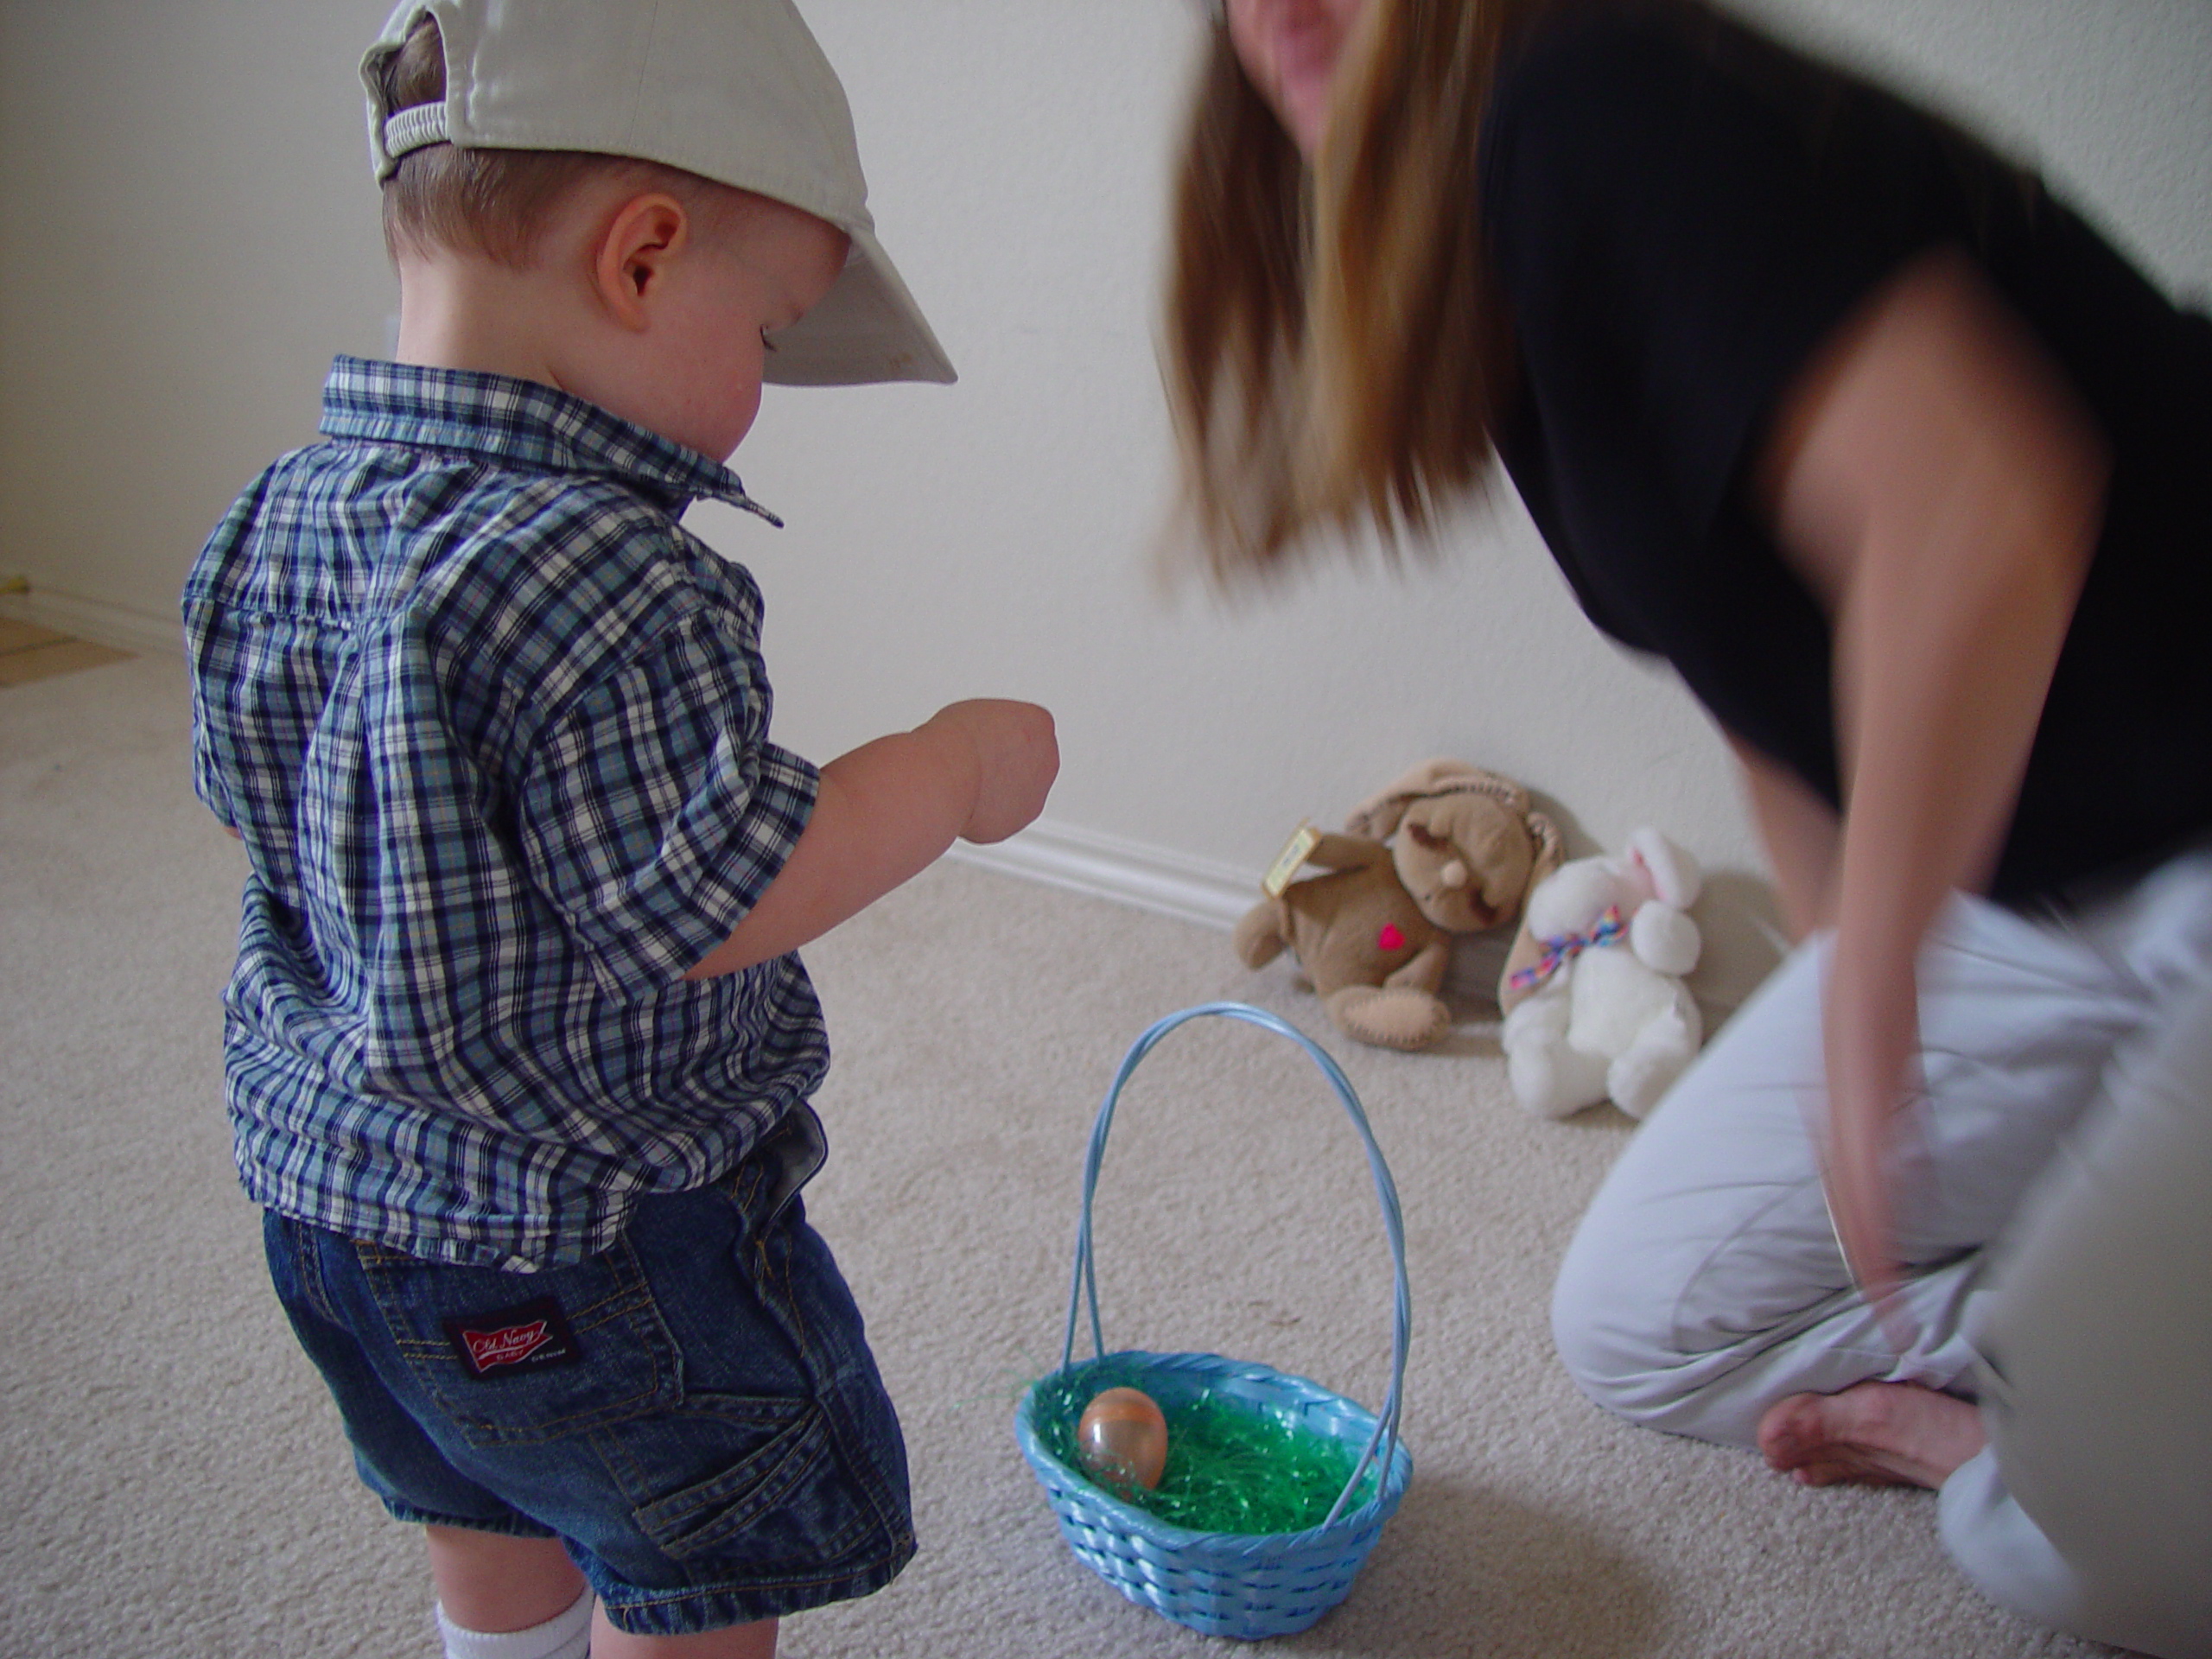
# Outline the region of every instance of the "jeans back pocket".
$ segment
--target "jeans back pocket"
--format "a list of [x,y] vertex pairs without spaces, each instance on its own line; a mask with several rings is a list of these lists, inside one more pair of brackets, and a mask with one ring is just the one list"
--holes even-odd
[[355,1246],[365,1287],[405,1372],[469,1443],[485,1446],[555,1440],[609,1423],[670,1408],[681,1400],[683,1368],[642,1267],[626,1239],[586,1262],[527,1274],[432,1262],[369,1243]]

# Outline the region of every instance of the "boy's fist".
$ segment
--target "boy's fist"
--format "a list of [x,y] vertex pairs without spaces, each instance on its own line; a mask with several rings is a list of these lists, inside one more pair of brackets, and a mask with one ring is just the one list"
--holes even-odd
[[1058,757],[1052,715],[1040,706],[1012,700],[977,699],[954,703],[939,711],[931,721],[956,730],[972,747],[978,766],[976,799],[960,835],[968,841],[984,844],[1004,840],[1033,822],[1041,810],[1058,770]]

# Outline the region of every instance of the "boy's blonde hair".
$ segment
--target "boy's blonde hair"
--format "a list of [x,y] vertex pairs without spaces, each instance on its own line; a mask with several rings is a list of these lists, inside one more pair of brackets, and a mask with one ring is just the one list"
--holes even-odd
[[[583,151],[475,148],[438,143],[403,156],[383,188],[382,222],[388,254],[396,261],[403,249],[424,253],[442,249],[480,254],[499,264],[520,268],[532,264],[543,228],[569,194],[589,177],[620,176],[632,179],[640,188],[666,188],[695,210],[728,224],[757,200],[749,194],[661,163]],[[393,114],[423,105],[442,105],[447,96],[443,39],[435,18],[426,13],[411,26],[402,46],[380,68],[385,109]]]
[[1218,24],[1198,80],[1176,187],[1164,325],[1163,366],[1181,451],[1185,500],[1217,580],[1280,569],[1288,551],[1316,529],[1374,527],[1386,550],[1430,531],[1441,507],[1484,478],[1493,459],[1490,435],[1515,372],[1510,327],[1484,250],[1478,194],[1478,131],[1501,55],[1554,0],[1372,0],[1339,68],[1327,137],[1311,170],[1240,66],[1225,25]]

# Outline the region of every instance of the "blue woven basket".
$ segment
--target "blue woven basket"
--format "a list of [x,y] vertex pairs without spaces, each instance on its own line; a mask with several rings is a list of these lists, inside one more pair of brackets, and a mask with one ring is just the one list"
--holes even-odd
[[[1354,1090],[1334,1060],[1306,1036],[1271,1013],[1236,1002],[1196,1006],[1160,1020],[1141,1036],[1125,1057],[1096,1118],[1085,1161],[1082,1217],[1060,1370],[1026,1391],[1016,1416],[1016,1438],[1050,1502],[1073,1553],[1130,1599],[1205,1634],[1251,1639],[1304,1630],[1343,1599],[1412,1478],[1412,1458],[1397,1437],[1409,1328],[1409,1306],[1401,1214],[1395,1185]],[[1202,1353],[1106,1352],[1100,1322],[1092,1245],[1092,1200],[1116,1104],[1134,1068],[1169,1031],[1202,1015],[1227,1017],[1275,1032],[1300,1046],[1330,1083],[1362,1137],[1381,1205],[1395,1268],[1391,1378],[1380,1416],[1310,1381],[1260,1365]],[[1342,1493],[1321,1524],[1300,1532],[1260,1535],[1202,1533],[1173,1526],[1093,1484],[1046,1448],[1039,1419],[1040,1392],[1064,1381],[1075,1386],[1093,1371],[1105,1382],[1135,1382],[1169,1412],[1203,1395],[1243,1406],[1296,1429],[1363,1448]],[[1073,1360],[1078,1311],[1087,1300],[1094,1357]],[[1370,1489],[1360,1503],[1351,1502],[1364,1483]]]

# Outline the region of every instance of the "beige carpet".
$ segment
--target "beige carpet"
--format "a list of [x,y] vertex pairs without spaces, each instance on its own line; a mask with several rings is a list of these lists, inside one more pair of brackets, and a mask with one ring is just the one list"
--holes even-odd
[[[176,662],[144,658],[0,690],[0,1627],[5,1659],[435,1655],[416,1542],[354,1484],[334,1415],[263,1284],[256,1217],[235,1188],[220,1102],[217,995],[229,963],[240,856],[190,797],[182,674]],[[1245,975],[1219,933],[948,864],[810,950],[839,1055],[821,1104],[835,1149],[810,1201],[857,1291],[911,1443],[922,1554],[878,1597],[786,1622],[790,1659],[1025,1659],[1242,1653],[1124,1602],[1069,1556],[1008,1427],[1020,1384],[1057,1361],[1084,1145],[1096,1103],[1128,1041],[1160,1014],[1222,995],[1254,1000],[1320,1033],[1318,1009],[1281,969]],[[1624,1428],[1584,1403],[1553,1363],[1543,1313],[1551,1270],[1581,1205],[1630,1128],[1609,1110],[1551,1125],[1510,1105],[1491,1028],[1471,1012],[1445,1052],[1402,1057],[1326,1040],[1356,1081],[1402,1187],[1415,1319],[1404,1427],[1416,1478],[1345,1605],[1276,1650],[1305,1656],[2085,1656],[2104,1650],[2034,1632],[1982,1603],[1947,1565],[1925,1493],[1799,1491],[1743,1455]],[[1262,1359],[1378,1403],[1387,1370],[1387,1254],[1355,1138],[1305,1060],[1279,1038],[1211,1020],[1171,1037],[1127,1096],[1101,1192],[1099,1243],[1109,1343]]]

